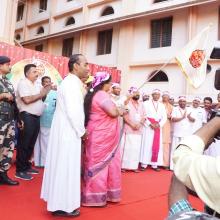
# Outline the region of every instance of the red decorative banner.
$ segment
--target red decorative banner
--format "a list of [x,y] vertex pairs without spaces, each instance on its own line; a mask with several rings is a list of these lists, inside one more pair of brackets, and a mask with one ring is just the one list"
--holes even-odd
[[[32,60],[34,64],[35,60],[37,63],[39,59],[43,61],[43,63],[48,63],[54,67],[58,72],[61,76],[63,79],[68,73],[68,60],[70,60],[66,57],[60,56],[56,56],[43,52],[36,51],[21,47],[11,45],[4,43],[0,43],[0,55],[4,55],[10,57],[12,66],[20,61],[25,60]],[[121,71],[116,68],[112,68],[98,65],[94,64],[89,64],[90,70],[92,75],[99,71],[106,71],[112,75],[112,81],[115,82],[120,83],[121,77]]]

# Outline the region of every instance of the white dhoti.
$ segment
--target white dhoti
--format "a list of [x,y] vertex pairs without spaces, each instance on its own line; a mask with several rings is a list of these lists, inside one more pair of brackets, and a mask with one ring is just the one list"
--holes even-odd
[[45,164],[47,149],[48,143],[50,132],[50,128],[42,127],[40,127],[40,129],[37,140],[35,145],[34,152],[34,160],[35,166],[42,166],[42,168]]
[[122,165],[122,169],[135,170],[139,169],[138,168],[140,156],[140,152],[141,146],[142,135],[138,134],[128,134],[124,133],[122,137],[121,144],[121,149]]
[[159,149],[157,162],[153,162],[151,161],[152,155],[152,150],[154,135],[154,130],[148,126],[144,128],[144,132],[142,140],[141,151],[140,158],[141,166],[145,168],[148,166],[146,165],[152,165],[153,169],[154,168],[158,166],[162,166],[163,164],[163,154],[162,137],[162,132],[160,132],[160,144]]
[[171,153],[170,159],[171,157],[170,162],[170,170],[173,170],[174,166],[173,168],[173,161],[172,157],[173,159],[173,154],[180,141],[182,141],[183,137],[177,137],[173,136],[171,148],[171,152],[170,155]]

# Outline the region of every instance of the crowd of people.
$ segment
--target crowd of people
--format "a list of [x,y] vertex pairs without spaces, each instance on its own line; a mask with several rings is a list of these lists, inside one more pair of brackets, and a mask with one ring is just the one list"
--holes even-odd
[[[136,172],[145,171],[148,165],[154,170],[159,172],[162,167],[167,170],[173,170],[172,155],[177,143],[187,136],[192,134],[201,127],[209,120],[213,106],[211,97],[205,97],[202,104],[201,97],[195,97],[192,101],[192,106],[185,96],[179,96],[177,104],[167,91],[163,92],[155,88],[150,95],[140,93],[139,89],[132,86],[125,95],[121,95],[120,84],[112,83],[111,76],[106,72],[99,72],[88,80],[89,72],[89,66],[85,57],[81,54],[76,54],[71,56],[68,63],[69,73],[57,88],[51,81],[50,76],[43,76],[41,80],[41,87],[36,83],[39,77],[37,66],[33,64],[27,64],[24,68],[24,79],[20,80],[16,94],[11,83],[5,76],[10,72],[10,58],[0,55],[0,184],[19,185],[18,181],[11,179],[7,174],[10,167],[15,146],[15,129],[18,129],[16,163],[16,170],[15,177],[24,180],[33,180],[33,175],[40,173],[32,164],[33,159],[35,167],[44,167],[44,173],[41,192],[41,198],[47,202],[47,210],[58,216],[78,216],[80,205],[87,206],[106,206],[108,202],[119,202],[121,198],[121,172],[132,171]],[[220,103],[213,108],[220,109]],[[217,100],[220,102],[220,95]]]

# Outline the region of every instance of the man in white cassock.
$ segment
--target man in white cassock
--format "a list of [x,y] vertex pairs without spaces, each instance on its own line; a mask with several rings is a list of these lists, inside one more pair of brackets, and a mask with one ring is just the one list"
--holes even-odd
[[167,115],[165,107],[160,101],[159,103],[160,94],[160,90],[156,89],[152,91],[152,100],[151,100],[144,102],[144,104],[146,115],[145,127],[144,129],[140,156],[141,170],[145,170],[147,166],[147,165],[151,165],[152,167],[155,171],[161,170],[157,167],[163,165],[163,155],[162,134],[162,128],[165,123],[167,119]]
[[179,99],[178,103],[179,105],[175,107],[174,108],[171,115],[171,120],[173,124],[173,136],[171,150],[170,169],[173,170],[173,161],[172,159],[173,153],[176,147],[180,141],[182,141],[183,138],[192,134],[192,129],[195,119],[192,113],[192,109],[188,107],[186,107],[186,97],[184,96],[180,96]]
[[46,159],[44,174],[41,193],[41,198],[47,202],[47,210],[53,213],[53,215],[60,216],[74,217],[79,215],[80,213],[78,209],[80,206],[80,178],[81,156],[81,138],[84,138],[85,134],[84,121],[84,110],[83,103],[84,99],[83,94],[84,90],[83,83],[88,78],[89,68],[86,58],[80,54],[71,55],[68,64],[70,74],[65,77],[58,89],[57,94],[57,99],[56,108],[53,119],[51,129]]

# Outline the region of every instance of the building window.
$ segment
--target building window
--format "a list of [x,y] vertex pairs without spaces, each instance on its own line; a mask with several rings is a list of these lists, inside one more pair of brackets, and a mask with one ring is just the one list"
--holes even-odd
[[111,54],[112,43],[112,39],[113,29],[111,29],[107,30],[98,32],[98,40],[97,55],[110,54]]
[[67,26],[75,24],[75,19],[72,17],[71,17],[67,19],[65,26]]
[[172,22],[173,18],[171,17],[167,17],[169,18],[166,18],[154,20],[151,21],[151,48],[154,48],[171,46],[172,36]]
[[39,13],[43,12],[47,10],[47,0],[40,0],[39,5]]
[[114,9],[110,6],[109,6],[105,8],[102,13],[101,16],[104,16],[114,14]]
[[35,48],[36,51],[38,51],[42,52],[43,50],[43,44],[39,44],[41,45],[36,45]]
[[72,54],[73,50],[73,46],[74,38],[66,38],[68,39],[64,39],[63,42],[62,52],[62,56],[70,57]]
[[24,8],[24,4],[19,4],[17,8],[17,16],[16,21],[21,21],[23,18]]
[[39,34],[43,34],[44,32],[44,28],[42,26],[38,28],[37,32],[38,36]]
[[158,71],[153,71],[148,78],[149,80],[150,78],[149,82],[168,82],[168,78],[166,74],[167,73],[162,72],[164,71],[159,71],[155,76],[154,74]]
[[20,34],[16,34],[15,39],[18,41],[22,40],[21,39],[21,35]]
[[168,0],[154,0],[154,3],[157,3],[166,1]]

